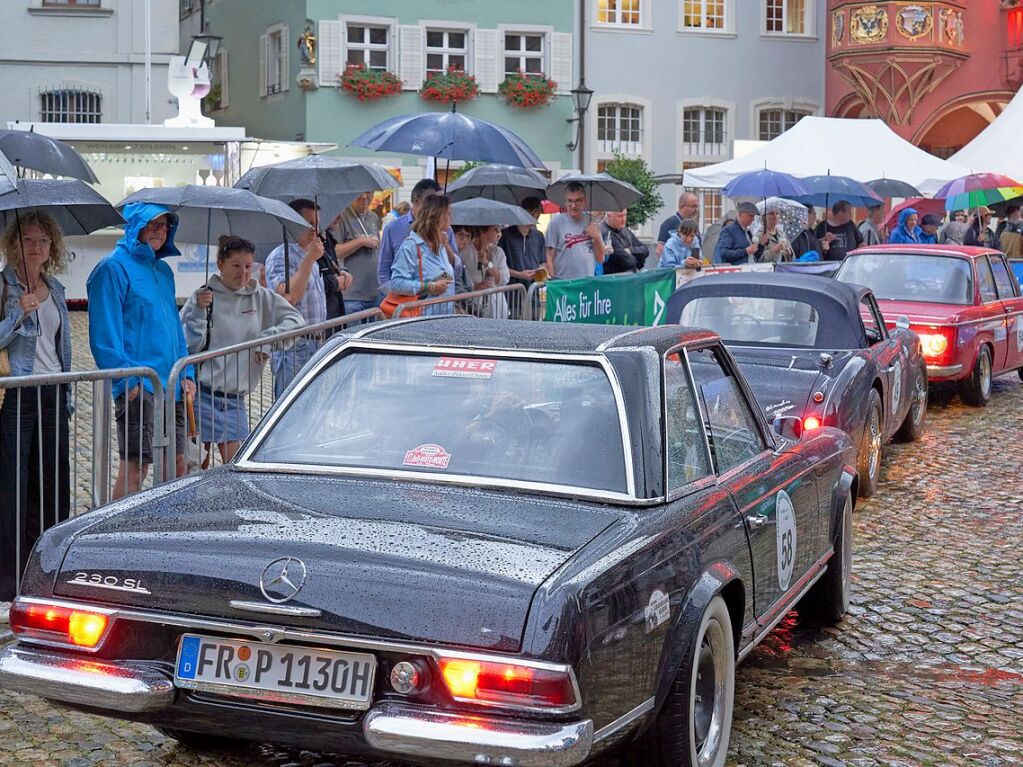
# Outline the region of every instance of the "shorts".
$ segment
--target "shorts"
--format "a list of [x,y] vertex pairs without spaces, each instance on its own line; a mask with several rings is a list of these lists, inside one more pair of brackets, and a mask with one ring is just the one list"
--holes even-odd
[[[123,394],[115,398],[115,415],[119,457],[123,460],[131,460],[140,464],[153,464],[152,438],[154,423],[154,395],[143,389],[133,401],[127,403],[127,395]],[[185,447],[186,432],[184,403],[179,401],[175,403],[175,432],[176,436],[175,449],[176,454],[183,454]]]

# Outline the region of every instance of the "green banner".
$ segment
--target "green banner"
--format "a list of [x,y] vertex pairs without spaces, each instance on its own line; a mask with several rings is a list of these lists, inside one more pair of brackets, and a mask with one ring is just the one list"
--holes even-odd
[[664,324],[668,299],[676,287],[675,270],[662,269],[621,276],[608,276],[567,280],[553,280],[547,284],[546,321],[648,326]]

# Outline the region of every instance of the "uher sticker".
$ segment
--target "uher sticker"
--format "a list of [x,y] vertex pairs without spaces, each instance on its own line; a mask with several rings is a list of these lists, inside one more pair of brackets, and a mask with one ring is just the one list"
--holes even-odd
[[485,380],[490,379],[498,364],[496,361],[469,358],[441,357],[436,363],[432,372],[433,377],[480,379]]
[[447,469],[452,456],[442,447],[435,444],[425,444],[416,447],[406,452],[403,464],[411,467],[437,469]]
[[775,506],[776,518],[776,538],[778,583],[781,591],[786,591],[791,583],[796,556],[797,544],[797,532],[793,505],[790,497],[786,491],[782,490],[777,493]]
[[667,594],[659,589],[653,591],[648,604],[645,609],[645,621],[647,634],[652,631],[669,620],[670,616],[670,602]]

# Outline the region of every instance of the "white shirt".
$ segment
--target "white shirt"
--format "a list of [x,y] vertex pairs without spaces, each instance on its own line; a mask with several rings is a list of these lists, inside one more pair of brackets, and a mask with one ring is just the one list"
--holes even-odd
[[57,353],[56,342],[57,335],[60,330],[60,313],[51,291],[47,298],[36,310],[36,319],[40,329],[40,335],[36,340],[36,350],[33,368],[33,374],[62,373],[62,366]]

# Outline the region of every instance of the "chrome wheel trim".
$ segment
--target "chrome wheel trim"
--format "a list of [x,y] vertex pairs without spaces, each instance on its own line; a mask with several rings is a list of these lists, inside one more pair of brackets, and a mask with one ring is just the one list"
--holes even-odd
[[853,552],[852,541],[853,535],[852,512],[852,503],[851,496],[847,495],[843,510],[841,551],[837,553],[841,556],[843,569],[842,574],[843,607],[846,612],[850,604],[852,557]]
[[882,443],[880,423],[880,416],[878,411],[875,407],[872,411],[868,425],[868,437],[869,441],[868,448],[868,470],[872,481],[877,475],[879,470],[882,448]]
[[912,423],[916,426],[920,425],[926,412],[928,391],[923,378],[918,377],[916,385],[916,389],[912,413]]
[[982,352],[979,362],[978,361],[980,376],[980,390],[983,399],[989,399],[992,389],[992,372],[990,354]]
[[724,629],[716,617],[712,616],[706,625],[696,657],[696,667],[691,687],[692,743],[699,767],[708,767],[717,763],[723,736],[728,724],[725,720],[727,714],[728,696],[727,690],[729,669],[728,644],[725,638]]

